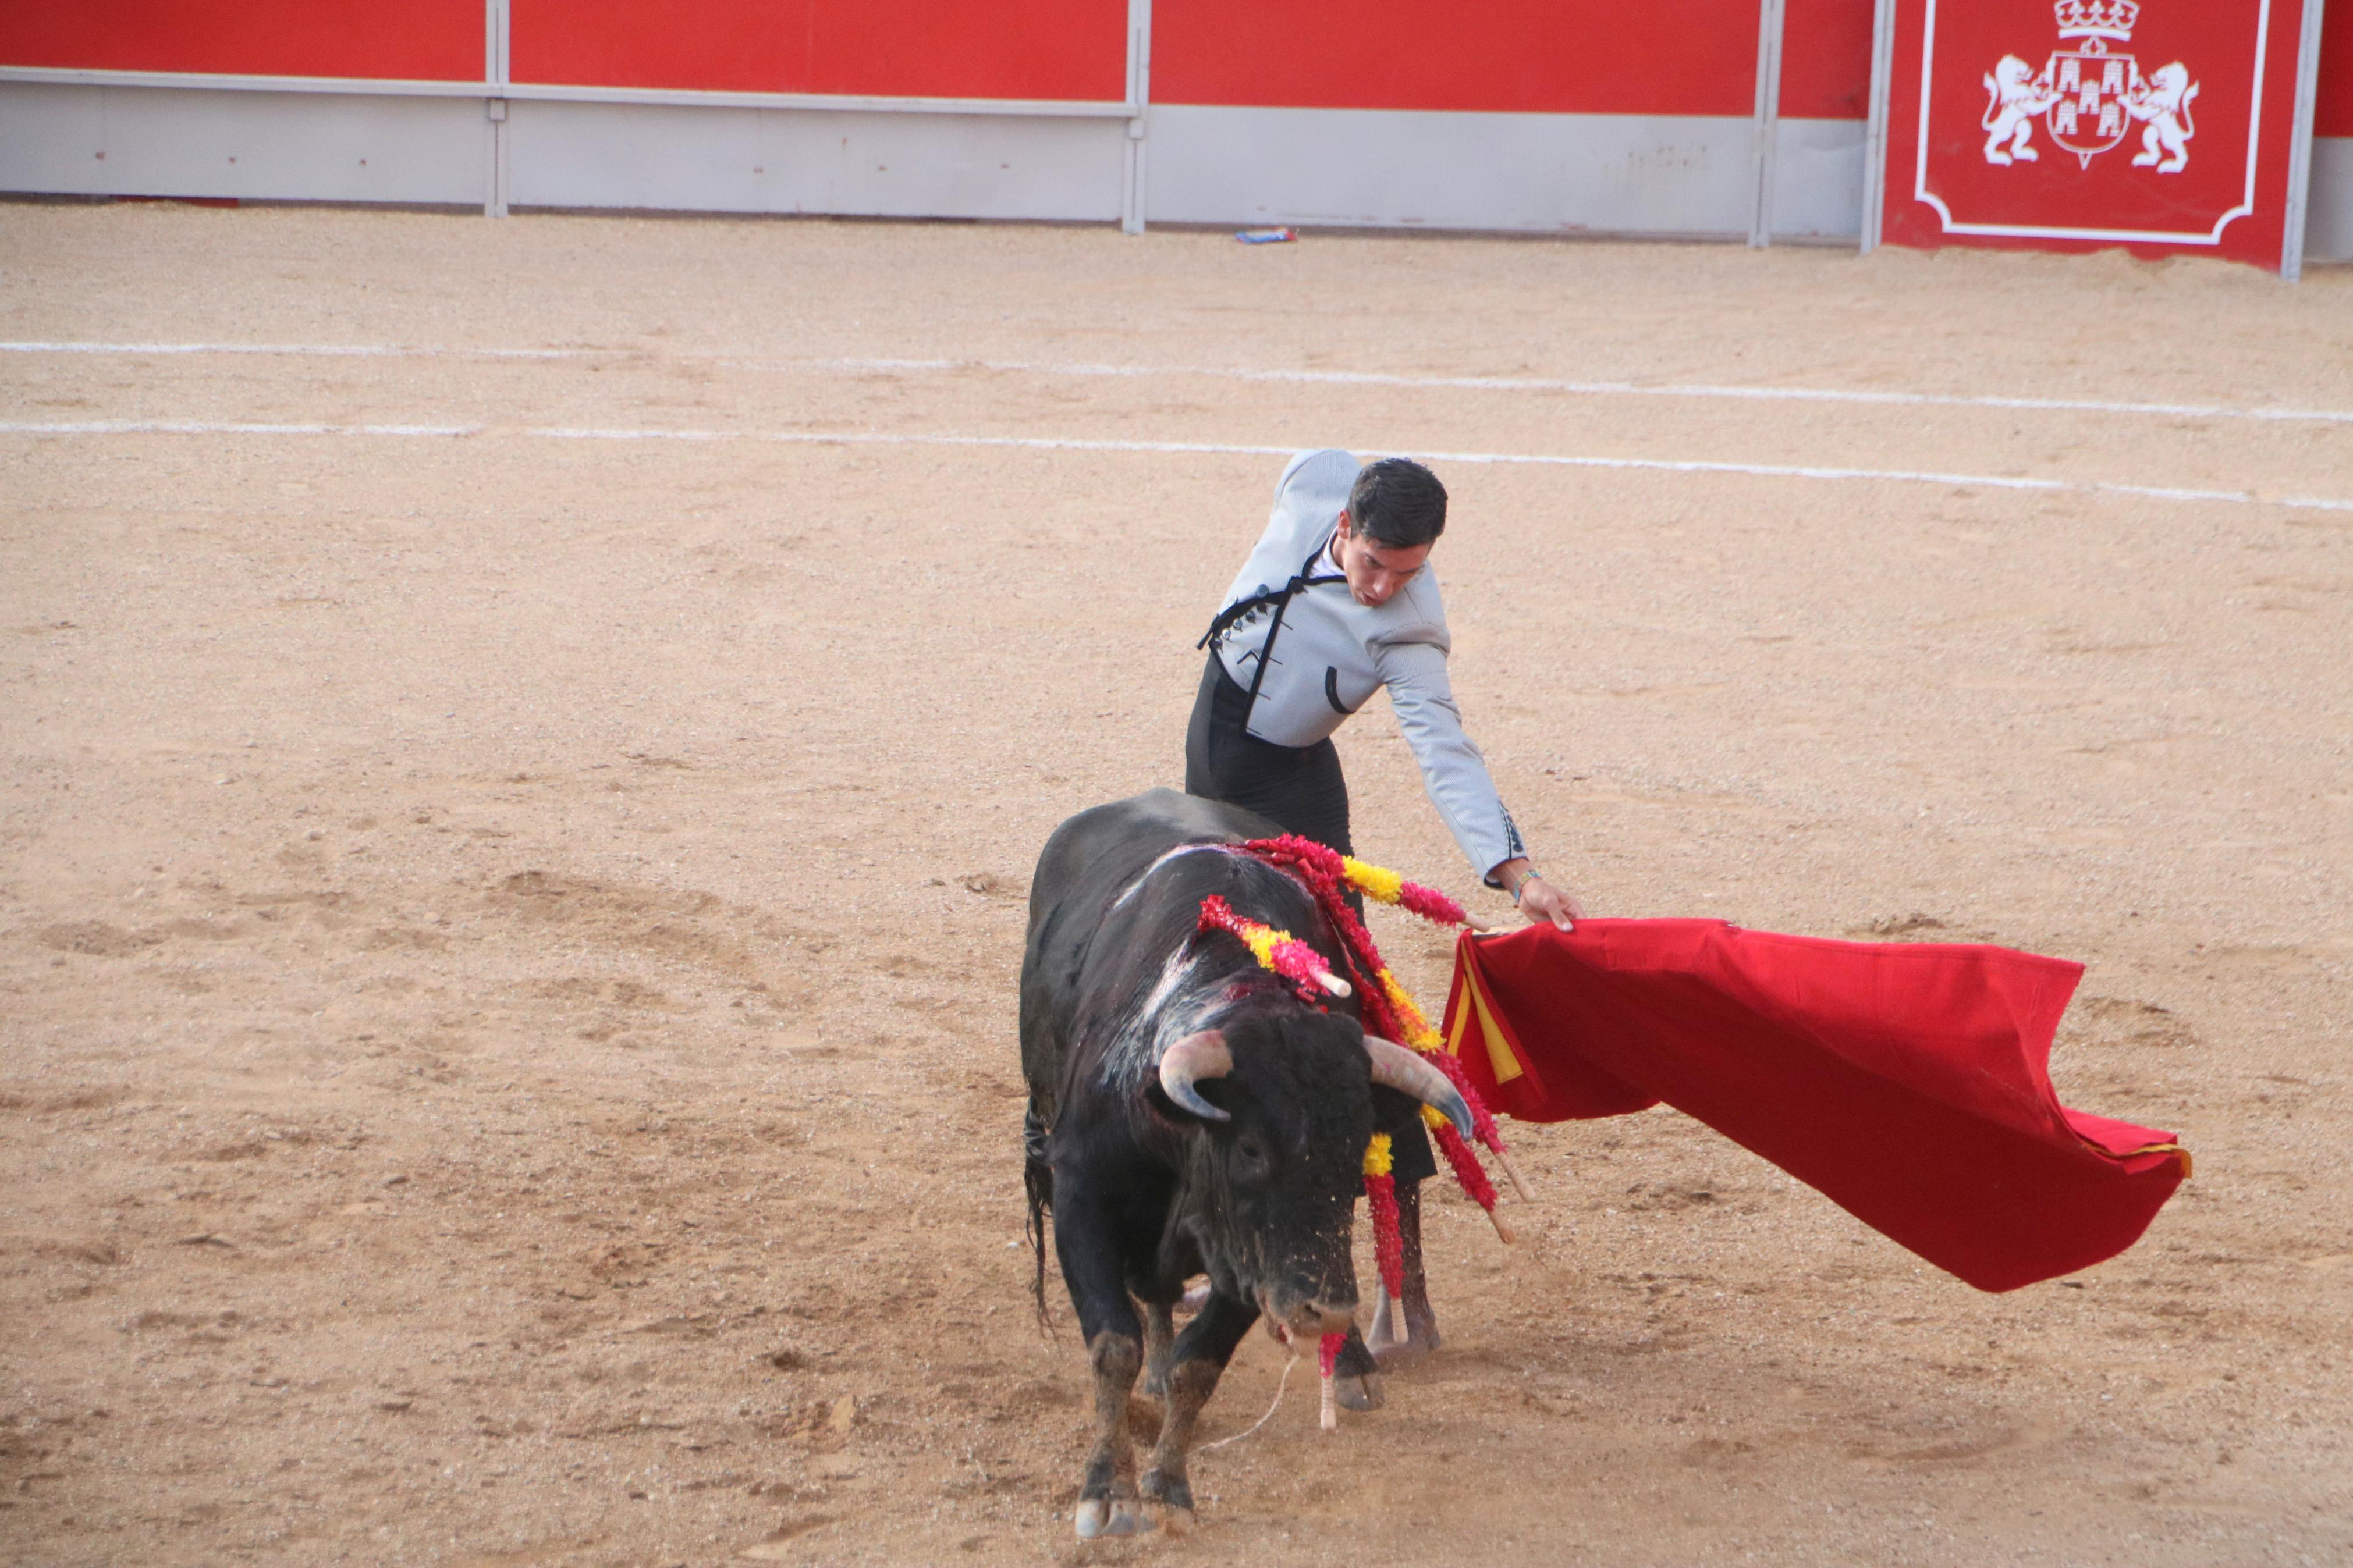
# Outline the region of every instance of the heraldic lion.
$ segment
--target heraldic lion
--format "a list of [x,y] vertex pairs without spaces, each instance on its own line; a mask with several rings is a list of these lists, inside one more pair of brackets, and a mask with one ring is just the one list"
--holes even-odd
[[1991,97],[1980,126],[1990,132],[1983,152],[1988,163],[2007,167],[2016,160],[2039,161],[2039,153],[2031,143],[2033,118],[2048,110],[2058,100],[2044,84],[2035,81],[2032,68],[2021,58],[2006,54],[1982,79]]
[[2142,152],[2132,159],[2134,166],[2155,166],[2157,173],[2179,173],[2187,166],[2187,142],[2195,133],[2189,108],[2199,90],[2199,84],[2190,81],[2186,67],[2179,60],[2158,68],[2126,101],[2126,110],[2134,118],[2147,122]]

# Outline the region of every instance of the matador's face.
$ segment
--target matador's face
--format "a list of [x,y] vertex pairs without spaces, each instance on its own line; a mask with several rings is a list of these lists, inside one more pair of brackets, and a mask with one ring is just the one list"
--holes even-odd
[[1354,532],[1349,514],[1344,510],[1339,516],[1332,553],[1345,576],[1350,593],[1358,604],[1377,608],[1397,594],[1422,569],[1432,549],[1429,544],[1407,547],[1387,545]]

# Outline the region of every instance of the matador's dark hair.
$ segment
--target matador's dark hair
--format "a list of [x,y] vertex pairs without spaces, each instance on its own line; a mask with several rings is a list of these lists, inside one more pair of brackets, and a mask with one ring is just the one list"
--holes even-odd
[[1407,458],[1387,458],[1363,467],[1354,481],[1347,507],[1353,532],[1388,548],[1411,548],[1430,544],[1444,531],[1448,492],[1428,468]]

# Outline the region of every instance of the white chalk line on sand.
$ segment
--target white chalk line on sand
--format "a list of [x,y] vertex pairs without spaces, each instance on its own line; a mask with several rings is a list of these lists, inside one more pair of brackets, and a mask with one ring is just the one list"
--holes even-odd
[[[1185,366],[1128,366],[1069,363],[982,360],[837,359],[766,363],[868,372],[975,370],[1087,377],[1134,378],[1196,376],[1259,383],[1510,392],[1547,392],[1583,395],[1836,403],[1870,405],[1973,407],[2015,411],[2063,411],[2257,420],[2353,424],[2353,411],[2155,403],[1704,384],[1645,384],[1625,382],[1512,376],[1420,375],[1385,373]],[[734,361],[750,366],[763,362]]]
[[[927,433],[790,431],[775,432],[612,427],[509,427],[384,424],[99,420],[66,422],[0,421],[0,435],[54,437],[141,435],[286,436],[456,438],[506,435],[543,440],[711,443],[740,440],[807,445],[926,447],[1197,456],[1290,457],[1296,449],[1289,446],[1103,438],[991,436]],[[1595,456],[1422,450],[1412,455],[1434,462],[1852,481],[1915,483],[2052,493],[2094,494],[2178,501],[2204,501],[2353,512],[2353,499],[2260,495],[2252,491],[1948,472]]]
[[[1781,402],[1912,407],[1957,407],[2026,412],[2069,412],[2280,422],[2353,424],[2353,411],[2303,408],[2261,408],[2219,405],[1914,393],[1898,391],[1698,384],[1644,384],[1628,382],[1526,376],[1428,375],[1350,371],[938,358],[839,358],[770,359],[663,350],[655,359],[681,359],[762,371],[805,370],[890,374],[974,371],[1057,376],[1131,379],[1192,377],[1263,384]],[[0,353],[142,356],[230,354],[354,358],[433,358],[547,361],[642,358],[635,351],[602,348],[544,349],[420,347],[356,344],[128,343],[0,341]]]
[[340,358],[459,358],[558,360],[619,356],[624,351],[595,349],[524,349],[418,347],[396,345],[259,343],[44,342],[0,342],[0,353],[106,355],[112,356],[224,355],[300,356]]

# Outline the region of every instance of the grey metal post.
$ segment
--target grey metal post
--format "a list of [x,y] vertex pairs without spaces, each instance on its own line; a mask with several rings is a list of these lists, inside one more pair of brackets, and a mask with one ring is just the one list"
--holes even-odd
[[1867,255],[1882,242],[1884,212],[1888,110],[1893,66],[1894,0],[1875,0],[1870,95],[1865,147],[1865,176],[1859,250]]
[[1126,98],[1130,113],[1126,124],[1123,174],[1123,233],[1138,236],[1145,231],[1147,185],[1147,121],[1150,98],[1149,76],[1152,16],[1151,0],[1129,0]]
[[2300,32],[2281,267],[2283,279],[2299,281],[2310,211],[2308,202],[2316,89],[2316,76],[2325,0],[2306,0]]
[[506,92],[511,81],[509,53],[511,32],[510,0],[485,0],[484,99],[486,134],[486,170],[484,216],[493,217],[508,216],[510,183],[509,101]]
[[1774,217],[1774,187],[1777,156],[1778,107],[1785,17],[1785,0],[1760,0],[1753,146],[1754,175],[1748,243],[1751,247],[1765,247],[1770,244]]

